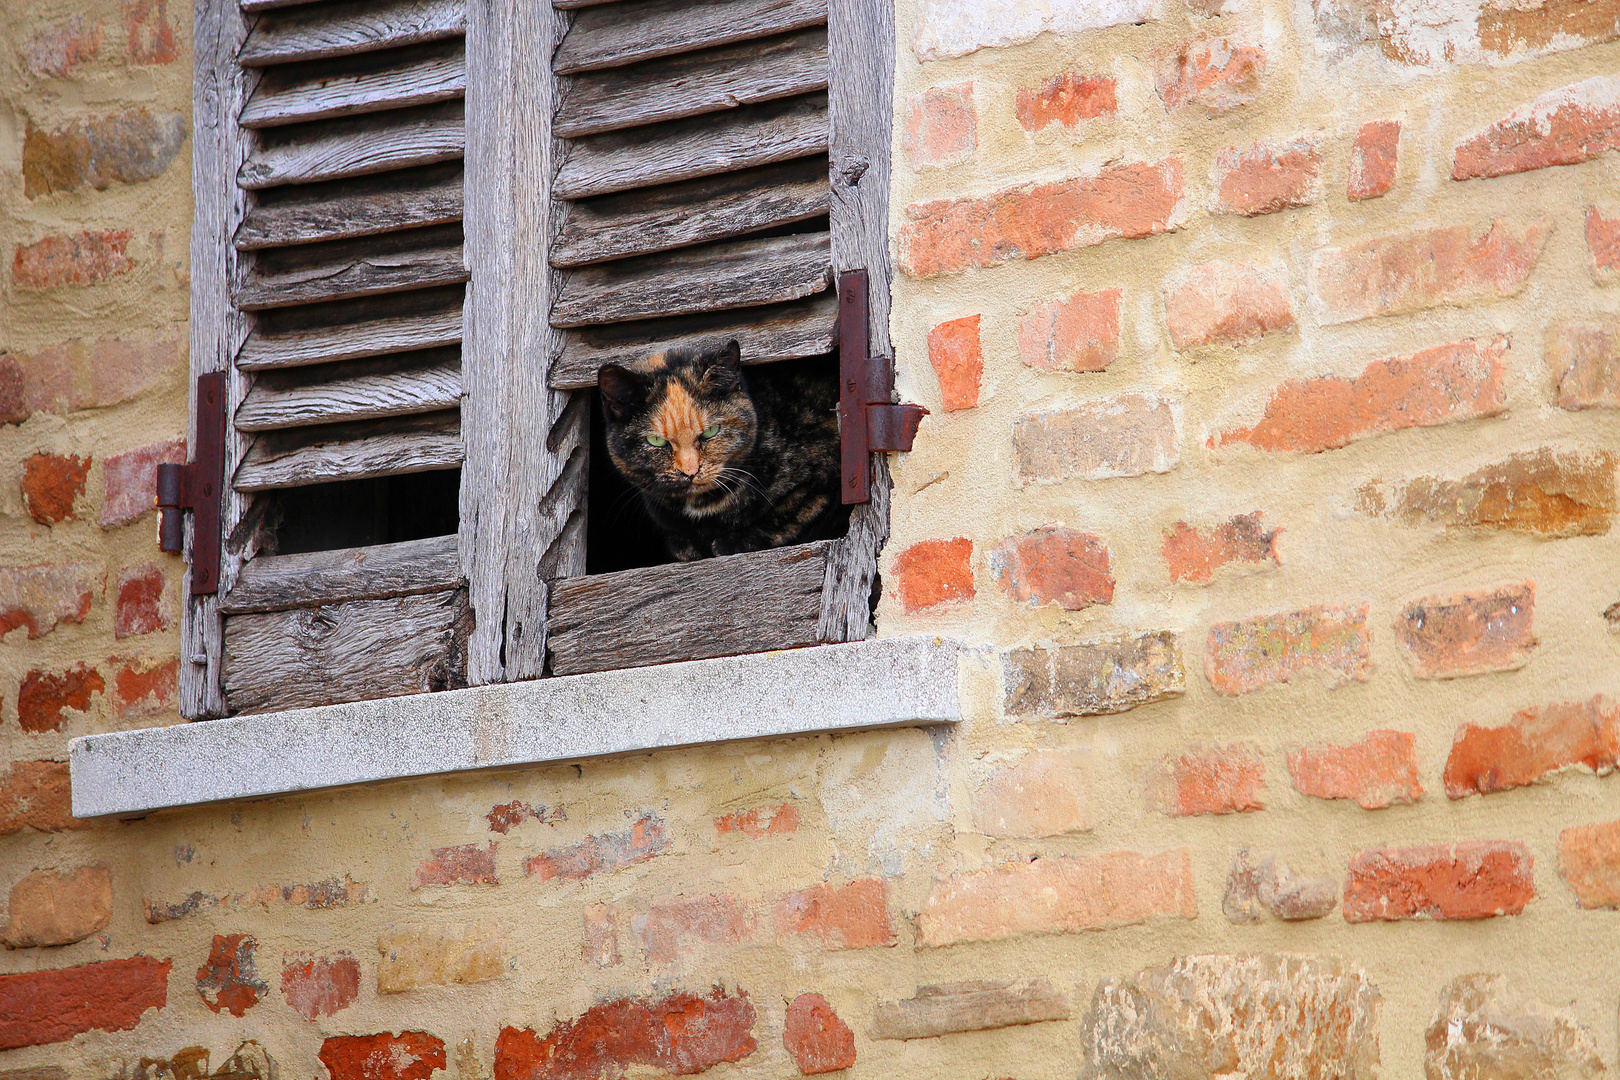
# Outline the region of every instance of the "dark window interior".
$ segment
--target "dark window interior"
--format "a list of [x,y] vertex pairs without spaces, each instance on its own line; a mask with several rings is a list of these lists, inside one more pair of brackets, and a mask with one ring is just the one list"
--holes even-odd
[[274,554],[289,554],[399,542],[454,534],[458,528],[460,470],[442,470],[363,480],[333,482],[265,494],[272,503],[267,519],[274,537]]

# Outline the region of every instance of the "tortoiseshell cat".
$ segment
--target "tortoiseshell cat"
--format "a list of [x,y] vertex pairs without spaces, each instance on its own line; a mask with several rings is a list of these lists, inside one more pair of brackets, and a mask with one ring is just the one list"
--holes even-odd
[[836,378],[809,365],[765,365],[742,371],[737,341],[722,346],[661,352],[630,364],[604,364],[597,381],[605,418],[605,441],[616,469],[635,488],[673,559],[687,561],[841,536],[848,515],[838,500],[839,460]]

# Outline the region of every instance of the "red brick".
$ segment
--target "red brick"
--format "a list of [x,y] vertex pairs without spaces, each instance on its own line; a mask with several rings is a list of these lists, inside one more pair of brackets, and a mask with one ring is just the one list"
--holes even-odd
[[1522,226],[1499,220],[1480,236],[1472,226],[1460,225],[1397,234],[1318,251],[1315,260],[1316,300],[1323,322],[1329,325],[1453,304],[1464,304],[1516,295],[1530,276],[1552,231],[1552,220],[1543,218]]
[[1605,216],[1597,206],[1588,207],[1585,226],[1586,240],[1591,257],[1594,277],[1601,283],[1614,282],[1620,275],[1620,214]]
[[1479,13],[1477,31],[1482,48],[1494,57],[1517,59],[1580,48],[1589,45],[1620,39],[1620,6],[1612,0],[1588,3],[1577,0],[1548,0],[1535,6],[1483,4]]
[[973,83],[968,81],[947,86],[936,86],[908,99],[908,117],[902,140],[903,147],[915,170],[942,168],[968,161],[976,147],[976,111],[973,96]]
[[1020,417],[1014,422],[1015,482],[1020,487],[1028,484],[1073,479],[1093,480],[1169,472],[1180,464],[1179,402],[1149,394],[1133,393]]
[[792,802],[751,808],[723,815],[715,818],[715,826],[718,834],[723,837],[736,832],[749,839],[758,839],[768,835],[788,835],[797,831],[801,817],[799,808]]
[[27,374],[19,361],[6,351],[0,349],[0,424],[21,424],[32,413],[27,403],[28,381]]
[[30,641],[49,633],[62,622],[82,623],[88,614],[95,596],[102,588],[105,578],[105,569],[89,562],[71,562],[60,564],[13,568],[0,568],[0,636],[20,627],[26,627]]
[[37,669],[28,672],[20,686],[17,702],[18,720],[24,731],[40,733],[60,730],[66,719],[66,710],[73,710],[81,713],[89,711],[92,695],[104,693],[106,684],[99,672],[81,663],[59,675],[51,675]]
[[1054,123],[1073,129],[1084,120],[1113,116],[1118,109],[1115,78],[1105,76],[1085,76],[1073,71],[1053,75],[1037,88],[1019,88],[1015,108],[1017,119],[1026,132],[1038,132]]
[[15,251],[12,268],[12,277],[15,284],[24,289],[46,289],[68,284],[85,285],[96,283],[127,272],[136,265],[125,251],[134,234],[129,230],[101,230],[48,236],[31,244],[19,245]]
[[152,563],[141,566],[126,568],[120,572],[114,622],[115,637],[120,639],[167,629],[173,624],[165,594],[166,581],[162,569]]
[[1210,446],[1241,442],[1263,450],[1314,453],[1340,448],[1363,438],[1416,427],[1429,427],[1499,414],[1506,410],[1505,377],[1506,338],[1498,338],[1483,345],[1470,339],[1373,362],[1353,378],[1322,376],[1286,382],[1274,391],[1261,419],[1252,427],[1230,430],[1210,437]]
[[87,185],[101,191],[115,183],[134,184],[153,179],[167,170],[187,141],[186,118],[174,113],[153,114],[143,108],[90,119],[77,119],[62,127],[46,130],[27,124],[22,161],[25,195],[30,199],[48,194],[74,191]]
[[1575,893],[1579,906],[1583,908],[1620,908],[1620,820],[1566,828],[1560,832],[1558,840],[1558,871]]
[[168,16],[166,0],[125,0],[122,14],[130,61],[137,65],[169,64],[178,59],[181,54],[177,23]]
[[114,700],[120,718],[147,716],[169,711],[174,709],[178,686],[179,657],[165,661],[116,658],[109,662],[118,665],[114,673]]
[[294,953],[285,958],[281,976],[281,991],[289,1006],[308,1021],[331,1016],[351,1005],[358,998],[361,974],[359,962],[350,954],[341,951],[328,956]]
[[1290,140],[1255,144],[1248,147],[1231,147],[1218,152],[1211,170],[1211,212],[1219,214],[1232,214],[1252,217],[1315,204],[1320,198],[1320,174],[1323,162],[1319,136],[1298,136]]
[[431,857],[416,870],[411,885],[413,891],[428,886],[443,886],[459,884],[497,884],[496,856],[498,847],[492,840],[486,847],[470,844],[433,849]]
[[1211,117],[1255,101],[1267,63],[1266,51],[1257,46],[1236,46],[1228,38],[1187,43],[1175,54],[1162,58],[1158,65],[1157,82],[1158,94],[1171,111],[1201,105]]
[[1149,800],[1158,810],[1170,816],[1185,816],[1255,811],[1264,807],[1261,797],[1266,771],[1258,746],[1252,743],[1236,743],[1228,745],[1193,746],[1164,757],[1149,777]]
[[329,1072],[330,1080],[429,1080],[435,1070],[447,1068],[444,1041],[428,1033],[419,1031],[404,1031],[397,1035],[387,1032],[369,1035],[334,1036],[325,1038],[318,1058]]
[[582,842],[557,848],[529,858],[525,865],[526,874],[546,879],[582,880],[597,874],[648,860],[664,852],[669,847],[664,822],[655,813],[645,812],[629,829],[587,837]]
[[717,985],[707,993],[678,992],[647,998],[622,997],[599,1002],[574,1020],[560,1021],[543,1037],[531,1029],[502,1028],[497,1038],[493,1080],[592,1080],[622,1074],[635,1064],[677,1075],[694,1075],[724,1062],[738,1062],[754,1052],[758,1044],[751,1033],[756,1011],[744,990],[732,994]]
[[1497,123],[1463,140],[1456,149],[1452,174],[1454,180],[1499,176],[1587,161],[1611,149],[1620,149],[1620,77],[1598,76],[1542,94]]
[[775,923],[778,934],[813,937],[829,949],[849,949],[893,945],[896,939],[887,908],[888,892],[886,884],[879,878],[862,878],[840,886],[824,883],[786,895],[775,907]]
[[1140,238],[1177,229],[1183,196],[1182,161],[1177,157],[1154,163],[1136,163],[1108,166],[1095,175],[1007,189],[986,197],[936,201],[911,206],[898,236],[900,265],[910,276],[924,278],[1093,246],[1115,238]]
[[[111,873],[104,867],[86,866],[70,871],[46,870],[35,871],[22,878],[11,888],[7,910],[8,919],[0,940],[11,949],[59,946],[83,940],[106,929],[110,921],[112,906]],[[0,1080],[5,1080],[6,1074],[0,1072]]]
[[1620,704],[1601,694],[1582,702],[1566,702],[1519,710],[1506,725],[1494,729],[1466,723],[1457,729],[1445,769],[1444,780],[1447,796],[1456,799],[1529,785],[1552,773],[1578,767],[1602,776],[1613,771],[1620,756]]
[[1297,326],[1286,273],[1278,267],[1257,267],[1229,261],[1212,261],[1175,272],[1166,283],[1165,293],[1167,329],[1176,348],[1183,350],[1203,346],[1239,346],[1257,343],[1266,333],[1290,330]]
[[1323,799],[1352,799],[1365,809],[1378,809],[1414,803],[1422,797],[1424,790],[1420,781],[1413,733],[1375,729],[1357,743],[1346,745],[1320,744],[1299,749],[1288,754],[1288,766],[1294,786],[1301,794]]
[[1064,300],[1037,303],[1032,311],[1021,317],[1019,333],[1020,356],[1026,365],[1042,371],[1102,372],[1119,357],[1121,289],[1108,289],[1095,293],[1077,293]]
[[803,993],[795,997],[786,1010],[783,1046],[793,1058],[801,1075],[816,1075],[852,1068],[857,1059],[853,1033],[821,994]]
[[209,957],[196,974],[197,990],[205,1005],[215,1013],[227,1012],[240,1018],[268,992],[268,984],[258,977],[255,963],[257,943],[253,937],[241,934],[214,936]]
[[1396,120],[1366,122],[1362,125],[1352,147],[1347,190],[1347,197],[1354,202],[1382,197],[1392,189],[1397,173],[1401,122]]
[[504,835],[525,822],[532,820],[554,825],[567,817],[561,808],[549,808],[543,804],[536,806],[516,799],[508,803],[495,805],[486,816],[491,830]]
[[655,964],[669,964],[695,944],[735,944],[753,936],[755,921],[731,894],[717,894],[688,900],[679,900],[653,905],[632,919],[632,928],[641,939],[648,961]]
[[922,540],[908,547],[897,556],[894,563],[893,576],[897,592],[906,613],[917,613],[946,603],[973,599],[975,595],[972,568],[972,541],[965,538]]
[[1291,682],[1305,673],[1319,673],[1331,688],[1350,680],[1365,681],[1371,676],[1370,637],[1366,624],[1369,606],[1320,606],[1213,625],[1208,633],[1205,674],[1218,692],[1229,695],[1248,693],[1270,684]]
[[990,566],[1004,591],[1014,600],[1039,605],[1054,603],[1067,610],[1081,610],[1092,605],[1112,603],[1115,582],[1111,573],[1108,549],[1100,538],[1071,529],[1049,526],[1001,542],[990,550]]
[[1620,318],[1611,317],[1564,321],[1551,324],[1546,331],[1545,354],[1555,382],[1554,404],[1568,410],[1595,408],[1620,408]]
[[43,761],[14,761],[0,777],[0,836],[13,834],[28,828],[41,832],[57,832],[91,827],[91,822],[73,818],[71,812],[71,794],[68,765],[64,762]]
[[84,492],[91,459],[36,452],[25,463],[21,489],[25,505],[34,521],[44,525],[54,525],[75,516],[75,502]]
[[[167,335],[68,340],[29,354],[14,353],[4,359],[5,422],[20,422],[36,411],[63,415],[77,410],[115,405],[140,397],[165,378],[183,371],[184,357],[179,337]],[[147,505],[153,501],[150,486],[144,493]]]
[[1154,917],[1195,918],[1197,913],[1189,850],[1184,848],[1153,855],[1121,850],[1085,856],[1022,856],[988,869],[958,873],[933,888],[917,917],[918,940],[924,946],[942,946],[959,942],[995,940],[1021,934],[1103,929],[1145,922]]
[[103,25],[98,21],[87,26],[83,16],[76,15],[50,26],[32,37],[21,48],[28,70],[36,76],[52,78],[67,78],[99,55],[104,35]]
[[1440,920],[1472,920],[1519,913],[1536,895],[1533,879],[1533,859],[1528,849],[1519,843],[1476,841],[1449,845],[1423,845],[1362,851],[1351,861],[1344,891],[1344,916],[1348,922],[1392,921],[1425,918]]
[[1212,580],[1216,570],[1234,563],[1260,569],[1271,569],[1280,565],[1276,550],[1276,538],[1281,530],[1265,530],[1261,520],[1263,515],[1258,512],[1235,516],[1220,524],[1200,529],[1184,521],[1178,521],[1166,535],[1162,550],[1172,581],[1206,584]]
[[938,324],[930,332],[928,338],[928,355],[939,382],[945,412],[974,408],[978,403],[983,370],[983,359],[980,338],[981,315],[973,315]]
[[1405,607],[1395,624],[1396,641],[1419,678],[1448,678],[1522,668],[1538,643],[1533,635],[1534,583],[1528,582],[1486,591],[1425,598]]
[[146,1009],[163,1009],[167,1003],[167,980],[173,962],[140,956],[127,959],[99,962],[76,967],[0,975],[0,1050],[63,1042],[89,1030],[122,1031],[136,1027]]

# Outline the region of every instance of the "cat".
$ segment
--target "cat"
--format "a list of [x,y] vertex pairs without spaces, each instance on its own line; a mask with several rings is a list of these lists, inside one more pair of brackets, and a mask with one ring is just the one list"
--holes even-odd
[[842,536],[848,513],[837,498],[840,469],[836,374],[816,364],[769,364],[742,370],[739,343],[733,339],[722,346],[670,349],[628,364],[608,363],[599,368],[597,383],[605,422],[605,442],[615,468],[636,491],[672,558],[683,562]]

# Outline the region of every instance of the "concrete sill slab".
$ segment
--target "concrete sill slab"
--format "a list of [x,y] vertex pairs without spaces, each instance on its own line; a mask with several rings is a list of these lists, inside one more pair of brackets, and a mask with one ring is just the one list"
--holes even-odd
[[935,638],[897,638],[653,666],[81,737],[69,743],[73,812],[76,817],[131,816],[163,809],[490,768],[561,762],[664,748],[779,736],[949,723],[960,720],[957,643]]

